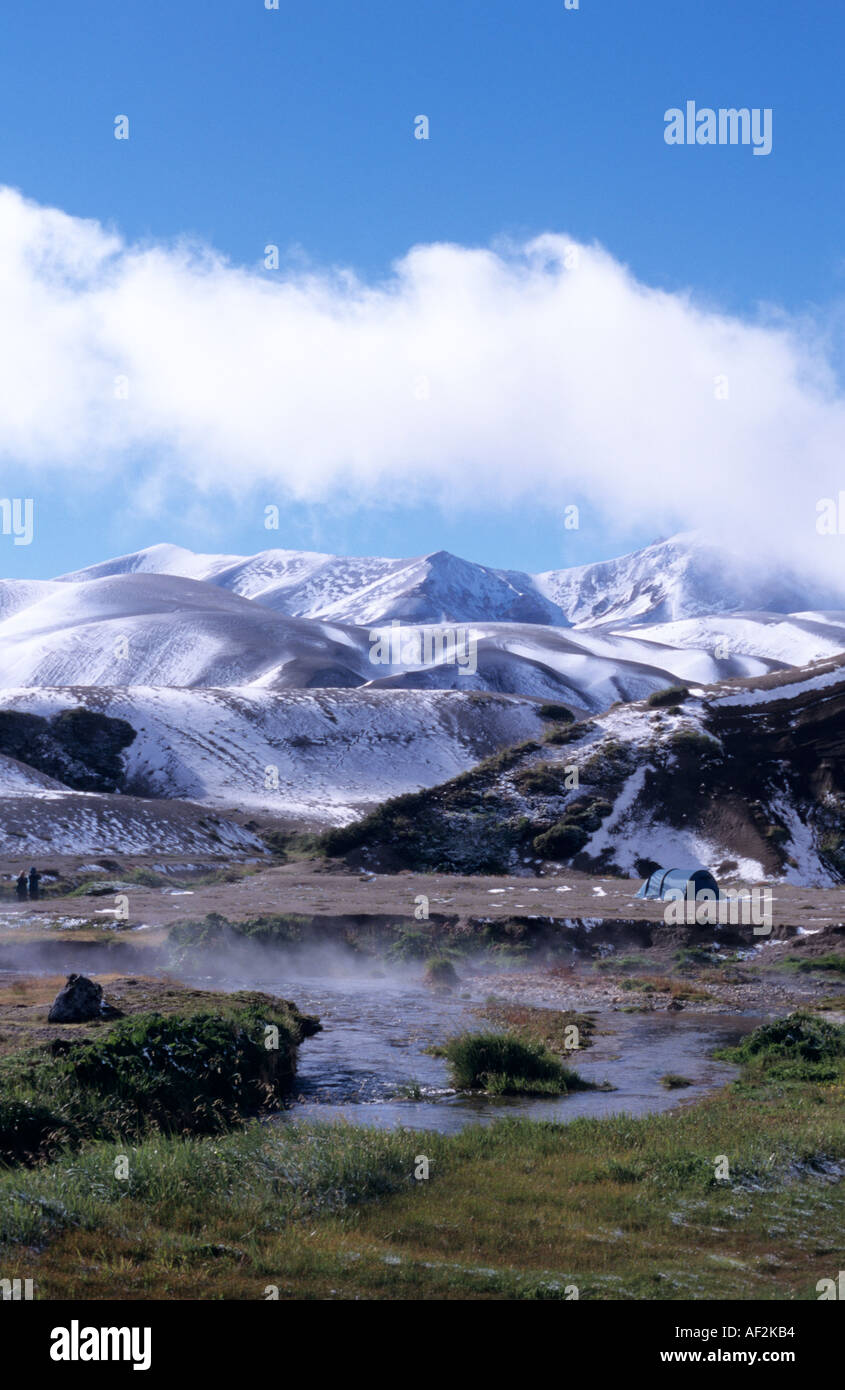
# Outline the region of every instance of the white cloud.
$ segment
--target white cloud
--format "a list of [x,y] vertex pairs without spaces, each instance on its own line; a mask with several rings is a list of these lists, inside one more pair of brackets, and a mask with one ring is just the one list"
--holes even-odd
[[[804,325],[778,319],[748,323],[676,295],[645,287],[601,247],[580,247],[577,267],[566,269],[567,238],[551,235],[496,251],[441,244],[413,247],[380,284],[365,284],[352,272],[245,271],[203,247],[130,245],[100,225],[37,206],[9,188],[0,191],[0,457],[8,465],[118,470],[139,453],[149,460],[150,476],[168,473],[203,491],[265,485],[311,501],[348,494],[365,501],[442,501],[505,508],[527,498],[545,513],[581,495],[613,530],[652,521],[654,532],[703,525],[717,534],[751,535],[758,546],[786,542],[827,562],[837,544],[815,534],[815,501],[845,486],[844,403],[824,354]],[[115,399],[114,379],[128,377],[129,400]],[[727,377],[730,400],[716,400],[715,378]]]

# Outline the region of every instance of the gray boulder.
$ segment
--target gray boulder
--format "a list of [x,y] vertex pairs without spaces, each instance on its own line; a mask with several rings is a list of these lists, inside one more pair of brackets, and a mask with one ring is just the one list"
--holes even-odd
[[48,1015],[48,1021],[55,1023],[68,1023],[83,1022],[102,1017],[111,1012],[104,1003],[102,987],[85,976],[73,973],[69,975],[66,983],[55,998]]

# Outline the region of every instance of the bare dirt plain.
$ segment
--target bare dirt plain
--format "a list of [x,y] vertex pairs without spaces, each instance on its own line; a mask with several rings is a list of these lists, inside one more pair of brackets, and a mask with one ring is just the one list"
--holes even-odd
[[[306,860],[265,867],[252,865],[232,882],[201,882],[202,877],[179,861],[156,859],[155,865],[169,868],[172,889],[126,884],[130,924],[164,925],[214,911],[235,919],[266,913],[289,913],[343,915],[373,914],[414,917],[419,896],[427,898],[430,914],[499,919],[515,915],[586,919],[662,921],[664,905],[635,898],[641,880],[589,876],[570,870],[546,877],[460,876],[409,873],[370,875],[319,860]],[[811,888],[776,882],[771,887],[774,934],[785,926],[810,930],[845,924],[845,887]],[[18,903],[11,895],[0,901],[0,923],[14,925],[19,918],[32,922],[63,912],[76,915],[113,906],[106,894],[100,903],[91,898],[53,896],[48,884],[45,896],[35,902]],[[149,859],[128,857],[110,861],[100,877],[105,882],[122,882],[134,870],[154,867]],[[64,876],[77,875],[85,860],[53,857],[49,865]],[[0,863],[0,873],[10,874],[19,865]],[[228,867],[206,863],[208,871]],[[729,885],[746,890],[755,885]]]

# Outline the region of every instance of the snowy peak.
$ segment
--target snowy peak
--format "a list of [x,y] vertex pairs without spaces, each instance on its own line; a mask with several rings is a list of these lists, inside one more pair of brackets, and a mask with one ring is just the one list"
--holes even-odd
[[537,591],[531,575],[491,569],[442,551],[406,560],[377,557],[342,557],[314,552],[270,549],[250,557],[201,555],[177,546],[161,544],[60,577],[63,583],[83,583],[128,574],[165,574],[208,583],[290,616],[369,626],[397,618],[408,622],[459,623],[474,621],[516,621],[567,626],[566,617],[557,606]]
[[371,585],[351,603],[334,605],[330,615],[351,622],[372,624],[395,618],[408,622],[425,623],[510,622],[567,625],[565,617],[555,606],[536,592],[531,575],[500,571],[465,560],[444,550],[405,562],[394,562],[392,571]]
[[166,543],[160,543],[129,554],[113,558],[59,577],[60,582],[82,582],[134,573],[157,573],[196,579],[207,579],[213,564],[224,564],[238,557],[199,555],[183,547]]
[[[562,627],[655,624],[730,612],[787,613],[845,609],[845,581],[837,591],[821,592],[774,560],[770,564],[735,554],[693,533],[685,533],[613,560],[535,574],[497,569],[469,561],[442,550],[409,559],[346,557],[307,551],[268,549],[250,557],[197,554],[178,546],[161,544],[60,577],[63,583],[80,583],[127,574],[164,574],[202,582],[288,616],[370,627],[393,619],[422,623],[519,622]],[[12,607],[31,602],[13,593],[5,599]]]
[[749,612],[790,613],[814,607],[833,610],[845,607],[845,586],[821,594],[775,559],[770,565],[752,557],[740,556],[693,533],[685,533],[616,559],[535,576],[536,588],[565,612],[573,624],[586,626],[645,622],[662,623],[705,615],[740,611]]

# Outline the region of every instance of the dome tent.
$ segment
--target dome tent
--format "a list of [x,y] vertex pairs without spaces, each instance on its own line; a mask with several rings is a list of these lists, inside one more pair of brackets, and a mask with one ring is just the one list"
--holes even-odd
[[719,887],[713,875],[706,869],[661,869],[654,871],[643,883],[636,896],[645,899],[675,899],[680,898],[696,900],[703,894],[719,899]]

